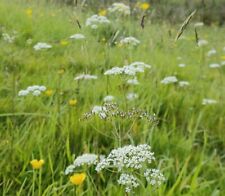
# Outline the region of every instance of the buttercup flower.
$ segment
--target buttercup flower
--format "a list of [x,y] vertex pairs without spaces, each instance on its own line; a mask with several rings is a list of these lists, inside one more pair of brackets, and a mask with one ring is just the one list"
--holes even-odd
[[107,10],[103,9],[99,11],[98,15],[101,16],[106,16],[107,12]]
[[146,10],[150,8],[150,4],[146,2],[144,3],[139,4],[139,8],[145,11]]
[[69,45],[69,42],[66,40],[61,40],[60,43],[61,46],[65,46]]
[[70,182],[75,185],[79,185],[83,183],[86,177],[86,174],[84,173],[76,173],[70,177]]
[[34,11],[30,8],[29,8],[25,10],[27,16],[31,17],[33,12]]
[[45,95],[47,96],[51,96],[53,94],[53,90],[49,89],[45,91]]
[[39,160],[35,159],[31,161],[30,160],[30,164],[31,164],[33,169],[39,169],[43,166],[44,162],[44,160],[42,159]]
[[75,99],[70,99],[69,102],[70,107],[71,106],[75,106],[77,104],[77,100]]

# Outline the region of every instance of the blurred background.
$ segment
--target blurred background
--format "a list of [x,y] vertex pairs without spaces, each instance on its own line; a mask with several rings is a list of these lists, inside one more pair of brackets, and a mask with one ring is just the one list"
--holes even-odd
[[[199,14],[198,15],[198,19],[202,21],[207,25],[213,25],[211,24],[219,25],[223,25],[225,21],[225,0],[154,0],[144,1],[128,0],[126,1],[119,1],[129,5],[134,8],[137,2],[148,2],[151,6],[151,18],[153,22],[158,22],[164,20],[174,23],[181,22],[189,13],[195,9],[197,9]],[[99,3],[103,7],[108,6],[117,1],[111,0],[46,0],[47,2],[56,3],[60,3],[69,5],[73,6],[77,4],[88,5],[89,8],[96,12],[99,8]]]

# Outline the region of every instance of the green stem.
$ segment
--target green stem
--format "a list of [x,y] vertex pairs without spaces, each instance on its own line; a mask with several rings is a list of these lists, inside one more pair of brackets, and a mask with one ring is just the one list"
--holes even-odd
[[35,196],[35,188],[36,176],[36,172],[33,168],[33,175],[32,188],[32,196]]
[[38,196],[41,196],[42,194],[42,169],[40,169],[39,172],[39,177],[38,190]]

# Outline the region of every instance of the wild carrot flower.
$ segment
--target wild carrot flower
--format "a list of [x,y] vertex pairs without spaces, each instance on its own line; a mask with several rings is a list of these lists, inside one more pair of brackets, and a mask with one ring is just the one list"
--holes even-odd
[[38,42],[35,46],[34,44],[34,48],[33,46],[34,50],[39,51],[37,50],[49,49],[53,47],[49,44],[41,42]]
[[84,173],[76,173],[70,177],[70,182],[75,185],[81,185],[84,181],[86,177],[86,174]]
[[2,33],[3,40],[9,43],[13,43],[16,37],[17,36],[13,35],[12,36],[7,33]]
[[165,77],[161,82],[162,84],[166,84],[175,83],[179,80],[174,76],[167,76],[169,77]]
[[139,185],[138,180],[134,175],[125,173],[122,173],[120,176],[120,177],[117,182],[118,182],[118,184],[125,186],[125,192],[132,192],[130,191],[134,188],[137,188]]
[[181,63],[177,66],[181,68],[186,67],[186,64],[182,63]]
[[218,102],[216,100],[212,99],[204,98],[202,101],[202,105],[208,105],[215,104]]
[[33,169],[39,169],[43,166],[44,162],[44,160],[42,159],[39,160],[35,159],[31,161],[30,160],[30,164],[31,164]]
[[213,63],[208,66],[211,68],[219,68],[220,66],[221,65],[217,63]]
[[134,85],[138,85],[139,83],[136,77],[135,78],[127,80],[127,84]]
[[115,99],[114,96],[110,95],[108,95],[104,97],[103,101],[106,102],[111,102]]
[[155,153],[151,152],[151,147],[146,144],[136,146],[130,145],[115,149],[112,150],[108,156],[99,163],[98,163],[96,167],[96,171],[98,172],[109,167],[117,168],[120,171],[124,169],[125,168],[129,169],[127,168],[139,169],[143,167],[143,163],[149,163],[149,164],[154,160],[155,160],[154,154]]
[[198,46],[201,47],[202,47],[208,44],[208,41],[206,40],[199,40],[198,42]]
[[198,22],[194,24],[194,26],[195,28],[204,26],[204,23],[202,22]]
[[179,83],[178,83],[180,87],[182,87],[189,86],[189,82],[187,81],[179,81]]
[[94,24],[97,29],[98,25],[109,24],[110,24],[110,21],[106,18],[108,17],[102,16],[94,15],[92,16],[86,20],[86,26],[87,26],[93,27]]
[[85,39],[85,36],[82,34],[74,34],[70,36],[70,39],[81,40],[81,39]]
[[111,13],[126,15],[129,15],[130,13],[130,7],[122,3],[113,3],[111,7],[108,8],[108,11]]
[[127,94],[126,97],[128,100],[133,100],[138,98],[138,94],[131,92]]
[[216,54],[217,52],[214,48],[212,49],[209,51],[208,50],[207,56],[209,57]]
[[134,37],[130,36],[131,37],[126,37],[120,40],[120,43],[123,47],[123,45],[128,46],[136,46],[140,44],[140,41]]
[[130,192],[139,186],[141,180],[140,176],[144,176],[149,184],[153,186],[159,186],[165,179],[163,175],[161,174],[159,170],[153,168],[149,168],[149,166],[155,159],[154,154],[151,150],[150,146],[146,144],[136,146],[130,145],[115,149],[112,150],[107,157],[98,163],[96,167],[96,171],[100,173],[103,169],[107,169],[109,168],[115,172],[121,173],[120,177],[117,182],[125,187],[125,192]]
[[18,92],[18,96],[26,96],[31,93],[32,95],[37,96],[41,95],[42,92],[46,91],[46,87],[42,85],[41,86],[37,85],[31,85],[33,86],[28,86],[27,89],[23,90],[21,90]]
[[146,177],[147,182],[153,186],[160,186],[163,181],[165,181],[165,178],[160,171],[161,170],[155,169],[147,169],[144,173],[145,179]]
[[74,160],[73,164],[69,165],[66,169],[64,173],[66,174],[64,175],[67,175],[74,172],[74,168],[75,169],[82,166],[90,166],[95,165],[100,161],[98,160],[102,160],[104,156],[102,155],[99,156],[95,154],[91,154],[85,153],[87,154],[84,154],[80,156],[79,156]]
[[86,80],[96,79],[99,78],[95,75],[83,74],[82,74],[80,75],[79,75],[73,79],[76,80],[83,80],[81,79]]

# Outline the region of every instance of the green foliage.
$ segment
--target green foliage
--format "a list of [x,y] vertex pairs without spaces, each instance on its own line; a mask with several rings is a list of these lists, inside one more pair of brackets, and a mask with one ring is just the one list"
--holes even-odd
[[[85,183],[76,190],[69,182],[69,178],[63,174],[66,166],[72,163],[74,157],[85,153],[108,154],[111,149],[128,144],[137,144],[146,143],[151,145],[156,157],[156,164],[163,172],[167,180],[158,190],[152,190],[150,186],[140,191],[139,195],[218,195],[225,193],[225,168],[224,164],[225,134],[224,88],[225,82],[224,75],[225,71],[224,67],[217,69],[208,69],[208,64],[222,61],[221,56],[224,58],[223,44],[224,28],[205,26],[197,31],[201,39],[206,39],[210,42],[204,49],[196,46],[193,24],[184,32],[184,38],[174,43],[178,26],[164,23],[151,25],[149,20],[146,21],[145,28],[141,29],[139,22],[132,18],[124,18],[114,23],[107,29],[102,29],[97,34],[85,26],[85,19],[93,14],[88,7],[83,9],[52,5],[43,1],[34,2],[30,1],[24,2],[1,0],[0,5],[0,34],[7,32],[11,35],[16,31],[15,43],[8,43],[0,37],[0,166],[0,195],[74,195],[75,190],[85,195],[116,195],[124,195],[122,188],[118,187],[115,176],[108,174],[96,174],[93,168],[89,171],[94,180],[95,188],[90,176]],[[82,114],[91,110],[92,106],[102,104],[102,100],[108,93],[117,97],[117,102],[122,109],[135,107],[145,110],[151,114],[155,113],[159,121],[157,125],[136,119],[129,120],[118,120],[114,124],[110,121],[103,121],[96,117],[88,120],[81,120]],[[108,78],[103,75],[104,71],[114,66],[121,66],[136,61],[141,61],[151,64],[153,68],[137,76],[141,84],[134,87],[123,85],[124,79],[118,76]],[[17,97],[18,91],[34,84],[44,85],[53,91],[52,95],[48,96],[44,94],[38,97]],[[112,40],[117,41],[124,36],[136,36],[141,42],[140,46],[133,48],[118,47]],[[179,80],[186,80],[190,82],[190,87],[182,88],[175,84],[165,86],[159,82],[167,75],[176,75]],[[45,163],[41,171],[41,175],[35,174],[38,179],[34,182],[34,174],[30,164],[31,159],[44,159]],[[74,77],[81,73],[95,74],[100,77],[95,81],[74,81]],[[52,49],[44,51],[34,51],[33,46],[38,42],[47,42],[53,45]],[[128,102],[124,100],[124,91],[128,92],[134,91],[140,95],[137,100]],[[81,41],[68,39],[71,34],[80,33],[86,35],[86,40]],[[202,99],[207,97],[218,100],[218,104],[202,106]],[[205,53],[212,48],[216,48],[218,52],[214,57],[205,57]],[[77,106],[71,106],[67,103],[72,99],[77,99]],[[186,63],[188,67],[182,68],[176,66],[180,63]],[[80,21],[82,28],[77,27],[76,18]],[[32,44],[27,44],[27,39],[32,39]],[[32,9],[32,14],[28,15],[28,9]],[[63,46],[62,41],[69,42]],[[182,56],[182,61],[176,58]]]

